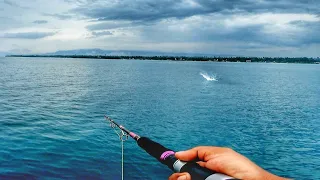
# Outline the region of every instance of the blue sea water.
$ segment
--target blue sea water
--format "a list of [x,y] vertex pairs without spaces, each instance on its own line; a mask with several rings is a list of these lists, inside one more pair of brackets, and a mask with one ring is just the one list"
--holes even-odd
[[[119,139],[104,118],[106,114],[141,135],[147,136],[175,150],[183,150],[200,145],[227,146],[243,154],[267,170],[279,175],[299,179],[320,179],[320,66],[303,64],[228,63],[119,60],[84,59],[23,58],[1,58],[0,66],[0,179],[121,179],[121,145]],[[124,143],[124,179],[167,179],[171,171],[148,155],[130,139]],[[218,81],[208,81],[198,73],[213,74]]]

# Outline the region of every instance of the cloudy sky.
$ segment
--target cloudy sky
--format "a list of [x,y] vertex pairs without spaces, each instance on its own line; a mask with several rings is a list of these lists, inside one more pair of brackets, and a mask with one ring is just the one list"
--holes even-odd
[[98,48],[112,50],[144,50],[170,52],[183,52],[238,55],[251,56],[304,56],[313,57],[320,56],[320,0],[49,0],[0,0],[0,52],[23,53],[38,53],[53,52],[59,50],[67,50],[89,48]]

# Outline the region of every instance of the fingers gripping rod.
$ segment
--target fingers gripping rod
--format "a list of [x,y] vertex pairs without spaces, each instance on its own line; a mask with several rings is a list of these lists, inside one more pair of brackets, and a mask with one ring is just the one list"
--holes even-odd
[[202,167],[198,164],[194,162],[187,162],[181,161],[174,156],[175,152],[169,149],[154,141],[153,141],[146,137],[142,137],[130,131],[123,126],[117,123],[109,117],[105,116],[106,120],[110,122],[111,127],[116,128],[116,127],[120,129],[122,134],[119,135],[121,141],[123,141],[123,137],[126,137],[128,140],[128,136],[132,137],[142,149],[143,149],[150,155],[157,159],[161,163],[166,165],[175,172],[188,172],[193,180],[235,180],[235,178],[222,174],[213,171],[206,168]]

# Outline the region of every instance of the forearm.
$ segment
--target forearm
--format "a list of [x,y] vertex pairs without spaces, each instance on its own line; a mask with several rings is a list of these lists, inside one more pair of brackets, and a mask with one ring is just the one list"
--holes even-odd
[[260,180],[290,180],[288,178],[280,177],[276,175],[270,173],[266,171],[265,170],[264,177]]

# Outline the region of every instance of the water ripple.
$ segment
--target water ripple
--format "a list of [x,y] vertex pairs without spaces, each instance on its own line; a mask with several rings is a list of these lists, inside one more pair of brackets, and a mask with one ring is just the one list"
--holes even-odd
[[[279,175],[300,179],[320,179],[320,161],[319,136],[320,127],[318,121],[320,119],[319,70],[318,66],[244,63],[215,63],[148,61],[111,61],[83,59],[39,59],[6,58],[0,60],[0,165],[0,179],[121,179],[121,145],[118,137],[104,120],[103,115],[107,114],[136,132],[149,137],[175,150],[182,150],[201,145],[229,146],[245,155],[264,168]],[[148,155],[131,140],[125,142],[125,179],[166,179],[172,172]],[[200,71],[213,72],[219,75],[219,81],[208,82],[199,77]]]

